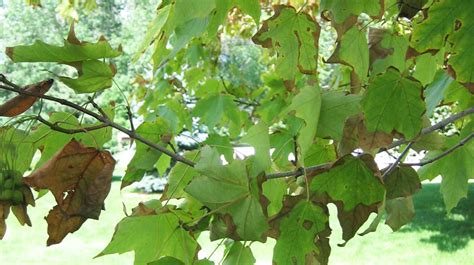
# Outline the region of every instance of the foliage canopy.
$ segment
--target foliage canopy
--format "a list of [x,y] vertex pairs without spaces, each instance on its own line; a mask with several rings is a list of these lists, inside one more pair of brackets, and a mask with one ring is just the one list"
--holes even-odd
[[[5,76],[0,76],[0,89],[11,93],[9,100],[0,104],[0,116],[9,117],[0,127],[0,237],[6,233],[5,220],[11,210],[22,224],[31,225],[26,207],[35,203],[31,188],[42,194],[49,189],[58,204],[48,213],[48,245],[60,243],[67,235],[77,230],[89,218],[98,219],[110,187],[115,161],[105,147],[114,130],[124,133],[136,142],[136,151],[122,180],[122,189],[140,180],[149,171],[156,170],[169,181],[161,199],[141,203],[117,225],[114,236],[100,255],[135,251],[135,264],[214,264],[210,259],[200,259],[198,238],[209,232],[211,240],[229,240],[223,264],[246,264],[256,262],[249,246],[252,241],[266,242],[269,237],[276,239],[273,264],[327,264],[330,258],[328,204],[336,204],[345,245],[374,212],[378,216],[363,234],[375,231],[382,218],[395,231],[411,221],[414,213],[412,197],[421,187],[421,181],[442,176],[441,190],[448,213],[467,193],[468,180],[474,177],[474,96],[473,61],[469,50],[474,44],[472,19],[474,3],[463,0],[374,0],[352,1],[341,0],[273,1],[245,0],[160,0],[146,33],[132,52],[103,37],[94,42],[81,41],[74,28],[88,17],[79,17],[77,11],[92,10],[101,4],[93,0],[63,2],[57,10],[72,23],[62,46],[42,40],[6,48],[5,54],[15,63],[48,63],[73,70],[54,78],[77,94],[87,94],[86,99],[73,101],[50,95],[58,86],[51,80],[42,81],[22,88]],[[237,49],[239,41],[259,52],[248,57],[258,61],[256,80],[237,81],[236,76],[245,72],[243,65],[233,64],[225,55],[225,49]],[[119,63],[134,65],[141,59],[152,64],[139,69],[125,96],[115,81],[122,74],[116,65],[122,57],[127,57]],[[97,102],[101,95],[116,88],[124,97],[121,102]],[[59,104],[70,111],[43,113],[42,105]],[[195,142],[195,150],[183,150],[178,139],[186,137]],[[383,169],[376,161],[384,151],[394,157]],[[244,157],[236,150],[238,146],[252,147],[254,154]],[[116,122],[116,112],[125,108],[128,121]],[[407,153],[426,154],[420,162],[409,161]],[[41,1],[26,1],[34,8],[41,8]],[[206,140],[198,139],[197,134],[206,134]],[[439,117],[443,108],[445,117]]]

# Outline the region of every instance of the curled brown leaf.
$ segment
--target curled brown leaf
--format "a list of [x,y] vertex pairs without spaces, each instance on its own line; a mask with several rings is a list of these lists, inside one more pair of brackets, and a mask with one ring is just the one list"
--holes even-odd
[[79,141],[72,140],[48,162],[29,176],[25,178],[24,183],[37,189],[49,189],[55,197],[57,204],[49,213],[47,217],[49,238],[47,243],[48,245],[60,243],[68,233],[72,233],[80,228],[83,223],[89,218],[98,219],[101,211],[104,206],[104,201],[110,190],[115,161],[109,152],[83,146]]
[[[18,95],[0,105],[0,116],[9,117],[13,117],[21,114],[31,108],[38,98],[34,96]],[[29,93],[33,93],[39,95],[43,95],[49,90],[53,83],[53,79],[49,79],[38,83],[26,86],[24,90]]]

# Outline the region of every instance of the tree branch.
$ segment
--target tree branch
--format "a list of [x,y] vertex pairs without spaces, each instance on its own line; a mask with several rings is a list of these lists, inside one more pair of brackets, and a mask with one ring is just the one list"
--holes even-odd
[[[136,140],[171,157],[176,160],[192,167],[194,167],[195,163],[165,148],[147,140],[132,130],[130,130],[112,121],[105,117],[67,100],[50,96],[33,93],[24,90],[20,87],[12,83],[5,78],[5,76],[0,74],[0,81],[8,86],[0,85],[0,88],[23,95],[32,96],[55,102],[82,112],[102,122],[102,128],[109,126],[126,134],[131,138]],[[319,170],[328,169],[332,166],[333,163],[328,163],[322,164],[285,172],[271,173],[266,175],[266,179],[271,179],[287,177],[297,177],[302,175],[305,173],[312,173]],[[420,136],[425,135],[444,127],[448,124],[473,113],[474,113],[474,106],[468,109],[455,114],[442,121],[432,126],[425,128],[421,131]],[[435,161],[452,152],[473,138],[473,133],[456,145],[445,151],[438,157],[420,163],[406,164],[402,164],[404,165],[421,166]],[[407,142],[406,140],[402,139],[393,143],[387,148],[381,151],[393,148]],[[403,153],[396,162],[392,165],[396,166],[403,157]],[[51,128],[61,130],[66,133],[64,128],[56,128],[53,123]],[[409,148],[414,141],[412,141],[404,151],[408,152]],[[89,127],[90,129],[94,127]]]
[[[421,130],[420,136],[423,136],[442,128],[451,123],[452,123],[457,120],[466,116],[474,113],[474,107],[465,110],[457,113],[429,127],[425,128]],[[407,142],[404,138],[394,142],[389,146],[385,149],[391,149]]]
[[[447,125],[453,122],[466,116],[474,113],[474,107],[465,110],[457,113],[429,127],[422,129],[420,136],[428,134],[442,128]],[[301,169],[290,171],[267,174],[267,178],[270,179],[286,177],[297,177],[303,174]],[[306,172],[309,173],[316,171],[320,169],[323,169],[331,165],[333,163],[326,163],[324,164],[317,165],[310,167],[306,168]],[[407,143],[406,139],[402,139],[392,143],[389,147],[379,150],[379,152],[385,151],[401,145]],[[414,166],[418,166],[421,164],[411,164]],[[410,165],[408,164],[402,164],[405,165]],[[413,143],[417,141],[412,141]],[[400,162],[398,160],[397,164]]]
[[126,134],[131,138],[141,142],[142,143],[171,157],[176,160],[190,166],[194,166],[196,164],[194,162],[174,153],[166,148],[154,143],[149,141],[138,134],[112,121],[105,117],[67,100],[46,95],[43,95],[26,91],[20,87],[8,81],[4,75],[0,75],[0,81],[10,86],[0,86],[0,88],[23,95],[31,96],[55,102],[68,107],[75,109],[92,117],[101,122],[105,125],[116,129]]
[[46,120],[39,115],[35,119],[49,127],[53,130],[61,132],[67,134],[73,134],[90,132],[96,130],[104,128],[109,127],[109,126],[105,124],[101,124],[94,126],[87,127],[83,127],[78,129],[67,129],[60,126],[59,125],[60,122],[52,123]]
[[448,155],[464,145],[472,139],[474,138],[474,133],[471,133],[471,134],[461,140],[460,142],[446,150],[437,156],[432,158],[428,160],[423,161],[418,163],[405,163],[402,165],[409,166],[423,166],[434,162]]
[[382,176],[382,179],[384,179],[393,171],[403,158],[407,154],[414,142],[412,141],[413,142],[409,142],[409,143],[404,150],[398,157],[395,161],[395,162],[390,165],[385,171]]

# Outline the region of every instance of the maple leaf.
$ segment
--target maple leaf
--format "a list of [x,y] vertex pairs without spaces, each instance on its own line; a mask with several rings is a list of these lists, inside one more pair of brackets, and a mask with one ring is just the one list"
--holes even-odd
[[320,31],[320,27],[310,14],[297,12],[294,7],[281,5],[275,6],[275,13],[272,17],[265,21],[259,31],[252,38],[255,43],[267,48],[271,47],[275,48],[278,54],[277,71],[283,79],[290,80],[294,78],[298,69],[301,73],[308,74],[316,74],[318,51],[318,42]]
[[25,178],[24,183],[36,189],[49,189],[55,197],[57,204],[49,213],[46,218],[48,225],[48,231],[49,237],[47,243],[49,245],[60,243],[68,233],[72,233],[80,228],[83,223],[89,218],[98,219],[106,198],[110,190],[113,170],[115,165],[115,161],[108,151],[100,151],[94,148],[86,147],[77,141],[72,140],[48,162],[29,176]]
[[[9,117],[13,117],[19,115],[23,113],[33,106],[33,104],[37,101],[37,97],[22,95],[18,95],[0,105],[0,116]],[[53,83],[53,79],[49,79],[38,83],[29,85],[24,88],[24,92],[25,91],[29,93],[34,93],[39,95],[43,95],[49,90]]]

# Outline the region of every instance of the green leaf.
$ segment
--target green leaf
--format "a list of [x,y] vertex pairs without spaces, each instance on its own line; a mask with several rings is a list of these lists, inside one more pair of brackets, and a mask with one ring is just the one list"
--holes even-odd
[[397,69],[401,72],[405,71],[407,62],[405,58],[408,49],[409,43],[405,36],[395,34],[386,29],[370,28],[369,35],[370,50],[371,74],[373,75],[385,72],[389,67],[393,67]]
[[319,193],[326,192],[331,199],[335,201],[342,201],[345,211],[349,211],[355,208],[357,204],[362,204],[368,206],[381,202],[384,198],[385,192],[384,186],[375,171],[376,167],[373,163],[373,158],[369,155],[364,155],[358,158],[348,155],[338,160],[330,170],[322,174],[316,176],[311,183],[311,191]]
[[[32,131],[31,138],[35,145],[35,148],[41,149],[41,158],[36,164],[36,168],[39,168],[49,160],[68,143],[74,138],[86,146],[100,148],[107,142],[111,140],[112,136],[112,130],[110,127],[104,128],[90,132],[79,133],[72,135],[52,130],[49,126],[42,124],[38,126],[38,128]],[[99,125],[99,123],[88,124],[86,123],[81,124],[75,116],[69,113],[61,112],[53,112],[48,119],[49,122],[65,129],[76,130],[85,127]],[[104,110],[113,121],[114,113],[108,108],[104,108]]]
[[74,63],[73,66],[78,70],[78,78],[72,78],[61,76],[60,79],[64,84],[73,89],[78,93],[91,93],[99,91],[108,88],[112,86],[112,80],[115,75],[116,70],[113,65],[109,65],[101,61],[97,60],[82,61],[84,62]]
[[421,189],[421,183],[417,173],[411,166],[402,166],[396,168],[384,179],[385,185],[387,191],[386,196],[387,199],[394,199],[400,197],[405,197],[410,196],[414,194]]
[[157,10],[155,17],[152,22],[148,25],[148,29],[145,38],[133,58],[133,61],[136,61],[140,55],[146,51],[146,50],[159,35],[162,30],[163,27],[168,19],[172,5],[167,5]]
[[208,145],[216,149],[220,154],[224,155],[226,161],[230,161],[234,160],[234,148],[232,145],[228,136],[221,136],[217,134],[210,134],[206,140],[205,139],[204,144]]
[[273,258],[273,262],[275,265],[292,264],[306,264],[305,261],[307,255],[314,255],[314,253],[319,253],[319,251],[315,244],[317,234],[325,229],[328,218],[323,209],[309,201],[300,201],[280,223],[280,235],[274,248]]
[[386,209],[387,213],[386,224],[391,227],[393,231],[397,231],[404,225],[412,221],[415,215],[415,211],[412,196],[396,198],[386,201]]
[[369,49],[367,41],[366,34],[363,30],[359,30],[356,26],[354,26],[343,34],[337,45],[336,49],[329,59],[327,59],[327,63],[339,63],[350,66],[356,73],[360,80],[366,80],[367,78],[369,67]]
[[211,12],[216,7],[215,0],[202,0],[198,1],[180,0],[176,0],[175,4],[174,13],[174,19],[173,24],[177,27],[191,20],[198,18],[204,18],[208,16]]
[[[461,199],[467,197],[468,185],[468,180],[474,177],[474,155],[474,141],[471,140],[467,143],[450,154],[434,162],[421,167],[418,172],[421,180],[427,179],[431,180],[439,175],[443,177],[440,190],[443,195],[445,205],[448,213],[458,204]],[[447,140],[447,147],[453,146],[461,140],[461,136],[455,136]],[[425,159],[428,159],[436,157],[442,153],[441,149],[440,151],[430,151]]]
[[32,138],[25,131],[12,127],[0,127],[0,170],[12,170],[17,171],[22,174],[29,169],[31,163],[35,152],[34,143]]
[[322,12],[326,11],[330,11],[332,15],[332,19],[339,24],[343,23],[348,18],[351,16],[357,16],[361,14],[361,13],[365,13],[375,18],[382,17],[383,13],[384,0],[361,0],[357,1],[345,0],[321,0],[320,9]]
[[433,80],[439,67],[443,64],[444,56],[444,52],[440,50],[437,54],[433,55],[429,53],[423,54],[415,58],[416,64],[415,70],[413,74],[413,77],[420,81],[424,85],[430,84]]
[[420,23],[415,24],[412,36],[412,45],[417,51],[422,52],[441,49],[445,44],[447,47],[447,51],[451,53],[447,62],[453,71],[455,77],[458,82],[472,84],[474,80],[471,70],[474,64],[472,55],[470,48],[474,42],[472,38],[474,31],[474,23],[471,17],[474,10],[474,6],[470,1],[456,0],[451,1],[434,1],[428,10],[425,20]]
[[268,126],[261,122],[256,125],[252,126],[247,132],[247,134],[239,141],[242,143],[246,143],[252,145],[255,149],[255,154],[253,157],[254,162],[250,171],[250,175],[255,176],[266,170],[270,167],[271,163],[270,152],[270,140],[268,134],[269,130]]
[[269,200],[269,204],[267,208],[268,214],[270,217],[276,214],[280,211],[283,206],[283,198],[288,192],[288,185],[284,179],[275,179],[273,180],[264,182],[262,186],[263,188],[263,195]]
[[233,222],[236,226],[238,235],[244,240],[255,240],[262,241],[264,232],[269,228],[260,202],[261,190],[256,178],[247,175],[246,161],[240,160],[235,160],[226,166],[222,165],[219,154],[216,150],[206,146],[202,150],[200,159],[195,168],[200,174],[192,179],[185,191],[202,203],[212,209],[217,210],[222,213],[228,213],[232,218]]
[[13,62],[46,62],[69,63],[90,60],[95,60],[105,58],[115,58],[123,53],[119,50],[114,50],[106,40],[102,38],[96,43],[77,42],[69,39],[64,41],[64,46],[58,46],[50,45],[38,40],[29,46],[18,46],[6,48],[6,54],[11,58]]
[[360,95],[352,95],[354,94],[346,95],[342,92],[331,91],[322,93],[321,102],[321,108],[316,136],[323,138],[330,137],[338,142],[342,139],[344,123],[348,117],[357,114],[359,111],[359,104],[361,97]]
[[453,81],[453,79],[448,76],[443,70],[439,70],[436,74],[434,78],[433,82],[428,85],[425,90],[426,99],[425,99],[427,110],[427,116],[430,118],[434,110],[444,98],[444,94],[446,90]]
[[249,246],[245,246],[241,243],[238,241],[234,241],[228,250],[226,254],[222,264],[224,265],[228,265],[255,264],[256,260],[253,255],[251,250]]
[[167,256],[165,257],[163,257],[158,260],[147,264],[148,265],[185,265],[182,261],[173,257]]
[[198,250],[198,245],[190,232],[183,230],[180,226],[178,217],[171,213],[164,213],[166,214],[127,217],[123,219],[117,224],[116,229],[111,241],[108,245],[98,256],[113,254],[120,254],[131,251],[135,251],[135,265],[145,265],[158,259],[164,256],[169,256],[180,260],[185,264],[192,264],[195,256]]
[[238,5],[238,6],[242,12],[247,14],[251,16],[254,20],[258,27],[259,21],[260,23],[261,9],[259,0],[234,0],[236,5]]
[[411,139],[417,135],[422,129],[422,116],[425,111],[425,105],[421,95],[422,86],[417,82],[403,77],[396,69],[389,69],[385,74],[377,76],[369,85],[368,89],[361,102],[367,121],[367,127],[368,131],[380,131],[390,133],[394,130],[404,135],[406,139]]
[[[137,181],[141,180],[146,172],[152,170],[162,154],[161,152],[156,150],[141,142],[137,141],[136,152],[127,167],[126,173],[122,180],[121,189]],[[144,122],[137,128],[136,132],[150,142],[155,143],[165,148],[168,143],[161,140],[161,136],[165,136],[168,132],[168,126],[162,119],[158,119],[153,122]]]
[[227,17],[228,12],[232,10],[232,8],[237,6],[242,12],[247,14],[251,16],[254,20],[257,25],[258,25],[260,21],[261,11],[259,0],[217,0],[216,3],[216,8],[211,18],[211,21],[208,29],[209,35],[214,36],[216,33],[220,25],[224,24]]
[[36,41],[33,45],[25,46],[7,47],[6,54],[15,62],[53,62],[70,65],[77,69],[78,75],[77,79],[61,76],[60,80],[67,85],[79,93],[87,93],[96,92],[112,86],[112,79],[116,72],[114,67],[98,60],[99,59],[116,57],[122,54],[121,48],[114,50],[102,36],[97,43],[92,43],[82,42],[77,39],[74,32],[74,27],[71,27],[68,38],[62,47],[47,44],[41,41]]
[[291,104],[288,109],[288,111],[295,111],[295,116],[302,119],[306,124],[299,130],[299,134],[297,142],[301,150],[301,153],[304,157],[307,151],[313,142],[316,133],[320,112],[322,102],[321,95],[319,87],[314,87],[306,86],[294,97]]
[[253,38],[254,42],[266,48],[274,48],[278,54],[276,66],[276,72],[285,80],[293,80],[298,70],[302,73],[307,74],[316,74],[318,51],[318,43],[320,28],[316,21],[308,14],[301,12],[296,12],[295,8],[290,6],[279,5],[275,7],[275,13],[272,17],[265,21],[260,29]]
[[295,152],[295,142],[294,137],[297,136],[286,130],[280,130],[270,135],[270,145],[274,150],[271,156],[273,161],[278,167],[283,168],[293,167],[288,158],[289,154]]
[[[193,177],[199,174],[194,168],[187,165],[183,163],[177,163],[171,170],[168,177],[168,182],[162,197],[161,199],[180,198],[185,195],[184,190]],[[188,159],[194,162],[198,159],[198,151],[192,151],[190,152],[186,152],[183,156]]]
[[317,165],[333,161],[337,158],[336,153],[335,146],[332,144],[327,140],[321,139],[317,139],[315,143],[309,148],[304,159],[306,165]]
[[193,115],[201,118],[203,123],[208,126],[210,130],[220,122],[221,122],[223,117],[226,116],[231,120],[229,121],[236,123],[240,123],[239,109],[233,100],[233,96],[229,95],[223,95],[220,94],[216,95],[212,95],[206,98],[201,99],[196,105],[192,112]]

